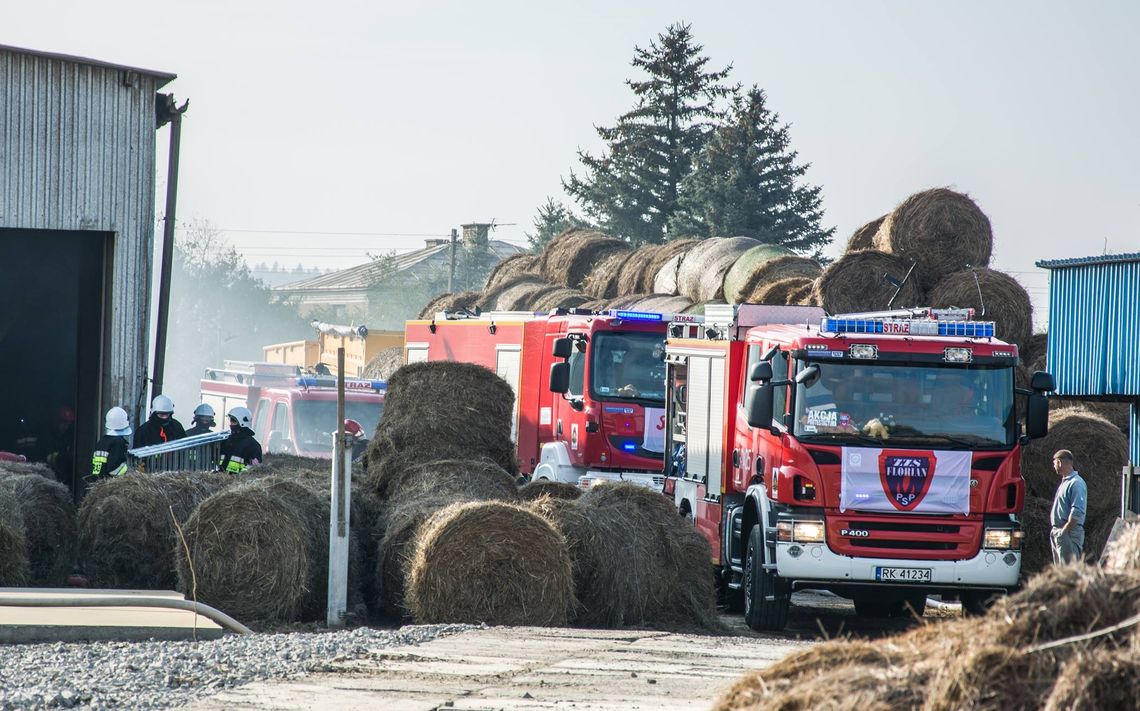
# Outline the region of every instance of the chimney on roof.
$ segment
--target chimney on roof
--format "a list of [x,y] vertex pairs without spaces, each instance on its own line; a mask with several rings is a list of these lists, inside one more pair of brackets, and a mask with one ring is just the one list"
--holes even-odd
[[470,248],[478,246],[485,247],[488,245],[489,237],[489,233],[491,226],[489,223],[472,223],[462,225],[462,239],[465,247]]
[[450,240],[446,238],[430,238],[425,240],[426,246],[428,248],[432,248],[437,247],[441,245],[449,243]]

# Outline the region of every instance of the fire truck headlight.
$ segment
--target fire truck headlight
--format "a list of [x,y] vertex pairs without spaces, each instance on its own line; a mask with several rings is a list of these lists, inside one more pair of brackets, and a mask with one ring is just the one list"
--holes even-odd
[[821,521],[795,521],[792,534],[793,540],[800,543],[819,543],[824,541],[825,533],[824,523]]
[[878,356],[878,350],[877,346],[869,344],[852,344],[849,349],[849,357],[856,359],[876,359]]
[[1023,532],[1019,530],[1015,531],[1007,528],[1000,528],[990,529],[986,528],[984,535],[983,547],[988,549],[1011,550],[1016,550],[1021,548],[1022,540],[1024,536]]
[[954,347],[944,348],[944,360],[948,362],[957,363],[968,363],[972,361],[972,350],[968,348]]
[[793,525],[791,521],[779,521],[777,524],[777,538],[778,542],[792,542]]

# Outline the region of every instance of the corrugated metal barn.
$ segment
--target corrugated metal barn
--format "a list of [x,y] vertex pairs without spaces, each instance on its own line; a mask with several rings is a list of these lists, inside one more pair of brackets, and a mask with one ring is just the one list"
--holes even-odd
[[1049,370],[1054,376],[1057,396],[1131,403],[1130,463],[1140,467],[1140,302],[1140,253],[1039,261],[1036,266],[1050,270],[1048,343],[1046,358]]
[[6,380],[0,408],[0,449],[43,460],[55,453],[61,479],[73,479],[63,458],[83,466],[102,427],[102,413],[114,404],[126,407],[136,425],[145,408],[149,331],[150,292],[155,218],[156,92],[175,75],[74,57],[0,46],[0,244],[4,255],[0,285],[5,309],[0,319],[0,368]]

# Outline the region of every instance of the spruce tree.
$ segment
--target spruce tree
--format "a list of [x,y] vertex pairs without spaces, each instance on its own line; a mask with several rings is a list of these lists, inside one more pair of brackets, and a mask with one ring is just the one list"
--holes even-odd
[[717,101],[733,91],[723,84],[732,66],[715,72],[706,70],[708,59],[701,54],[703,47],[694,42],[689,24],[672,24],[646,48],[636,47],[632,65],[647,75],[643,80],[626,80],[636,98],[636,107],[619,117],[615,126],[595,128],[607,146],[601,157],[578,151],[584,170],[580,177],[572,173],[562,185],[603,231],[638,244],[662,242],[667,235],[666,228],[677,207],[680,185],[711,129],[710,124],[722,117]]
[[778,115],[767,108],[765,92],[755,86],[744,94],[736,93],[729,120],[715,131],[695,160],[693,168],[681,184],[680,207],[669,226],[674,232],[704,236],[718,235],[749,236],[767,243],[782,245],[804,253],[816,252],[832,240],[835,227],[822,228],[821,188],[802,181],[810,164],[797,162],[798,153],[791,149],[789,125],[780,123]]
[[534,232],[526,234],[532,252],[540,253],[553,237],[570,228],[586,226],[584,222],[576,216],[561,202],[548,197],[546,203],[538,208],[538,212],[533,221]]

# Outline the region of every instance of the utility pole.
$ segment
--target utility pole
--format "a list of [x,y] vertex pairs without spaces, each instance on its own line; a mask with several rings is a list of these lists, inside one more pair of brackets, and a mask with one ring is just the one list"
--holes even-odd
[[456,264],[457,236],[457,229],[452,228],[450,234],[450,262],[448,284],[448,293],[454,293],[454,279]]
[[169,312],[170,285],[175,232],[177,192],[182,114],[188,109],[188,101],[178,108],[172,93],[156,96],[156,122],[160,126],[167,122],[171,123],[169,149],[166,202],[159,284],[159,297],[152,376],[152,397],[162,393]]

